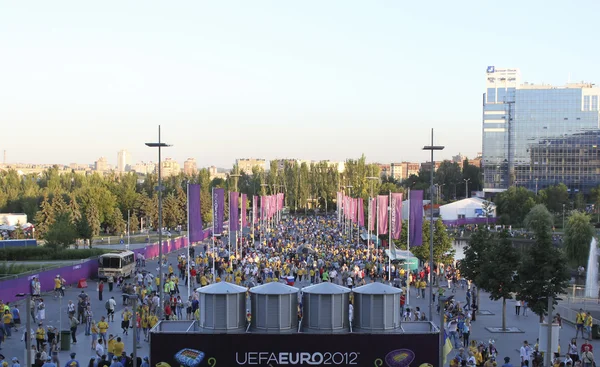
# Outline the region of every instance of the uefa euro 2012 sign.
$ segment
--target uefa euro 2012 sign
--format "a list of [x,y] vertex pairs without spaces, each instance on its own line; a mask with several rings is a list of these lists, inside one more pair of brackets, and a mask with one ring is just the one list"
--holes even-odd
[[398,367],[433,367],[438,357],[437,342],[438,334],[306,334],[204,334],[200,333],[184,334],[157,333],[151,336],[151,365],[157,367],[204,367],[246,366],[261,367],[292,366],[349,366]]

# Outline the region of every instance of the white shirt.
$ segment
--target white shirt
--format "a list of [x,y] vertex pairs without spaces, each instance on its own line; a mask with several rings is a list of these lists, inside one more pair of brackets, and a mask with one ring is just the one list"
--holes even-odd
[[526,346],[521,346],[520,351],[520,356],[522,360],[522,361],[529,360],[530,362],[531,352],[532,350],[530,346],[528,345]]
[[98,343],[96,343],[96,349],[95,347],[96,355],[100,357],[103,355],[104,355],[104,346],[102,344]]
[[351,304],[349,304],[349,321],[352,321],[353,319],[353,305]]
[[116,301],[112,298],[107,302],[109,302],[109,306],[110,310],[114,310],[116,306]]

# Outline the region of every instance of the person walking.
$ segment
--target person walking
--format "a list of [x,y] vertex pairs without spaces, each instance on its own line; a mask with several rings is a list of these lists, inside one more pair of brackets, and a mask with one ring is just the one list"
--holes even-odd
[[520,311],[522,304],[521,300],[516,300],[515,307],[515,313],[518,317],[520,315]]
[[112,292],[113,290],[114,282],[114,278],[111,274],[111,276],[109,276],[107,280],[109,288],[109,292]]
[[589,346],[585,346],[584,351],[581,356],[581,360],[583,364],[583,367],[591,367],[595,366],[593,353],[591,352]]
[[103,299],[104,281],[103,283],[102,279],[98,285],[98,296],[100,301],[104,300]]
[[77,337],[76,339],[77,328],[79,324],[79,322],[75,315],[70,315],[70,328],[72,340],[72,344],[77,344]]

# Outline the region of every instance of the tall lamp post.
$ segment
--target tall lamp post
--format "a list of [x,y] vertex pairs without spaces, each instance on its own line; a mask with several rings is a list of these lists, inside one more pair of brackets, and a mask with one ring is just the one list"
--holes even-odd
[[463,180],[465,183],[465,198],[468,198],[469,197],[468,192],[468,183],[470,182],[470,178],[466,179],[463,179]]
[[432,321],[433,309],[433,267],[434,263],[433,256],[433,250],[434,242],[433,244],[434,231],[433,208],[434,173],[435,169],[434,156],[434,151],[439,150],[443,150],[445,146],[434,146],[434,131],[435,130],[431,129],[431,145],[423,147],[423,150],[429,150],[431,153],[431,166],[430,189],[431,196],[430,209],[430,255],[429,264],[430,268],[429,275],[429,289],[430,293],[429,312],[429,320]]
[[162,185],[161,168],[161,148],[173,146],[168,144],[161,141],[161,128],[159,124],[158,129],[158,142],[152,143],[145,143],[146,146],[153,148],[158,148],[158,186],[155,188],[158,192],[158,231],[159,253],[159,267],[160,289],[159,291],[160,305],[159,315],[162,315],[163,310],[164,294],[164,281],[163,276],[162,255],[162,250],[163,246],[162,241],[162,193],[163,189]]
[[[238,194],[239,196],[238,187],[238,180],[241,176],[241,174],[237,173],[232,173],[234,174],[230,174],[230,178],[234,178],[234,189]],[[236,258],[238,254],[238,247],[237,243],[238,239],[238,235],[237,231],[236,231],[233,236],[234,238],[235,244],[235,248]],[[232,233],[231,228],[231,222],[229,225],[229,244],[231,248]],[[230,219],[231,217],[231,212],[229,215]],[[241,227],[240,225],[240,229],[241,231]]]

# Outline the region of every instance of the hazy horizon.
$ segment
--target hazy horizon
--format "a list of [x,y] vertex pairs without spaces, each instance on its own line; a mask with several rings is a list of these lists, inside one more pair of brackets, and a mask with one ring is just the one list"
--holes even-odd
[[570,81],[600,82],[600,72],[596,66],[600,52],[595,46],[595,15],[600,13],[600,3],[589,1],[567,3],[556,1],[507,1],[501,4],[480,1],[411,3],[384,1],[307,1],[299,3],[275,1],[177,2],[140,1],[91,3],[75,1],[7,3],[0,14],[1,51],[0,118],[3,127],[0,152],[7,150],[7,163],[90,164],[103,155],[114,166],[119,149],[131,151],[132,162],[157,160],[156,150],[145,147],[143,143],[157,140],[157,126],[161,124],[163,141],[175,145],[162,153],[182,163],[190,156],[201,166],[231,167],[237,158],[287,158],[340,161],[365,155],[369,162],[427,161],[429,155],[420,148],[430,143],[430,129],[435,128],[435,143],[447,148],[434,156],[437,161],[461,153],[472,158],[481,150],[481,108],[486,66],[519,68],[524,81],[562,85]]

